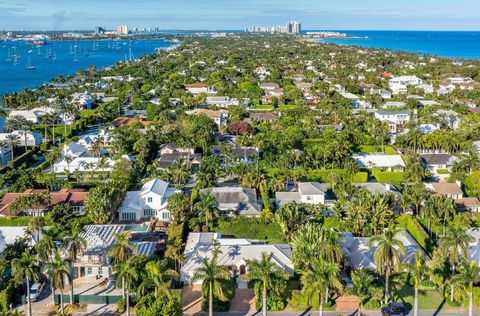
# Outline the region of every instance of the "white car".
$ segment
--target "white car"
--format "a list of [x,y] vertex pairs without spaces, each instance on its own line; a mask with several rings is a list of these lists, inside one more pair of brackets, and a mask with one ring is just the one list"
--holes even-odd
[[26,299],[32,301],[37,301],[40,296],[42,291],[44,287],[44,283],[34,283],[30,288],[30,296]]

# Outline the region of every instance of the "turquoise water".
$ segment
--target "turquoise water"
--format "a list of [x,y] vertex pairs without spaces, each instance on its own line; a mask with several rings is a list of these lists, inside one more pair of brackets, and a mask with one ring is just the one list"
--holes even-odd
[[[70,75],[81,69],[85,69],[94,64],[97,68],[108,67],[121,60],[130,59],[130,50],[133,59],[146,54],[155,52],[156,48],[166,48],[176,44],[159,39],[149,39],[147,40],[126,40],[114,41],[110,40],[94,41],[87,40],[83,41],[52,41],[45,45],[38,48],[23,41],[12,41],[0,42],[0,96],[7,92],[19,91],[26,87],[34,88],[46,82],[59,75]],[[30,66],[35,66],[35,70],[26,70],[30,60]],[[16,66],[12,56],[18,54]]]
[[414,53],[425,54],[432,54],[451,58],[480,59],[480,32],[465,32],[443,31],[340,31],[356,38],[342,39],[322,39],[321,42],[333,43],[343,45],[353,45],[370,48],[383,48],[395,50],[401,50]]

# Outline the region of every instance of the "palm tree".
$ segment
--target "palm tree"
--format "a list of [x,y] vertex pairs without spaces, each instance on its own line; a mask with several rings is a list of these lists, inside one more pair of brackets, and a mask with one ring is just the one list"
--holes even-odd
[[[462,258],[468,258],[469,254],[468,248],[470,243],[474,241],[473,237],[467,234],[466,230],[460,227],[451,226],[447,228],[446,235],[440,238],[438,249],[438,253],[444,258],[448,259],[452,269],[452,279],[455,274],[456,267],[461,261]],[[451,287],[451,302],[454,298],[454,289],[455,288]]]
[[[62,259],[59,252],[56,250],[51,261],[45,263],[44,270],[48,272],[50,276],[53,295],[53,298],[55,298],[55,290],[60,290],[61,296],[60,294],[61,309],[63,313],[64,309],[63,290],[65,289],[65,278],[70,278],[69,266],[67,262]],[[73,300],[71,300],[70,303],[73,304]]]
[[405,248],[402,242],[394,237],[401,232],[401,228],[395,228],[391,223],[385,231],[380,235],[372,237],[368,243],[369,247],[375,246],[377,247],[374,253],[374,261],[378,271],[382,274],[385,274],[385,303],[388,303],[389,293],[389,281],[392,270],[400,265],[400,255],[405,255]]
[[177,186],[179,186],[183,183],[185,183],[191,172],[191,164],[188,160],[182,159],[178,159],[173,165],[170,170],[173,179]]
[[[40,240],[40,235],[43,231],[43,229],[45,225],[45,218],[43,217],[33,217],[29,222],[27,230],[28,233],[31,234],[31,238],[37,242]],[[35,240],[34,235],[35,233],[36,237],[36,240]]]
[[122,232],[115,235],[115,242],[109,251],[109,255],[112,259],[113,264],[118,264],[126,262],[129,259],[136,253],[136,247],[130,243],[129,236],[128,232]]
[[[79,225],[74,225],[70,232],[67,232],[65,236],[63,236],[62,248],[68,255],[68,259],[70,271],[72,273],[73,263],[77,260],[78,256],[82,256],[85,251],[87,247],[87,241],[80,235],[81,231]],[[74,276],[70,274],[70,300],[73,305],[74,299]]]
[[463,261],[458,270],[458,274],[455,275],[452,281],[452,283],[460,284],[465,289],[468,294],[469,300],[469,304],[468,315],[471,316],[473,315],[473,285],[480,282],[480,269],[475,261],[471,261],[469,265],[466,261]]
[[166,259],[158,261],[150,261],[146,264],[145,269],[147,277],[141,285],[141,288],[149,287],[153,284],[155,294],[155,298],[158,298],[160,294],[166,295],[170,299],[172,299],[172,295],[170,289],[170,285],[172,280],[178,279],[179,275],[175,270],[167,269],[168,263]]
[[413,308],[414,316],[418,316],[418,297],[419,287],[422,281],[426,279],[428,276],[429,271],[429,267],[425,263],[424,256],[423,252],[419,251],[416,256],[415,260],[415,264],[410,264],[406,266],[407,270],[413,279],[414,281],[414,306]]
[[203,259],[201,266],[196,270],[191,280],[192,283],[196,281],[202,281],[202,293],[207,294],[209,301],[209,308],[208,315],[213,316],[213,296],[218,297],[223,300],[225,296],[223,291],[222,283],[230,279],[230,273],[225,267],[217,265],[218,255],[221,253],[218,242],[214,242],[212,253],[212,258],[209,260]]
[[308,269],[301,277],[301,281],[303,285],[303,293],[311,299],[314,295],[318,295],[319,299],[319,316],[323,316],[323,303],[329,299],[329,293],[330,289],[341,291],[343,288],[342,284],[339,279],[339,264],[329,263],[319,259],[312,265],[312,269]]
[[9,131],[18,130],[22,132],[23,134],[24,139],[25,153],[27,150],[27,140],[28,132],[30,131],[33,124],[22,116],[15,116],[11,118],[5,123],[5,129]]
[[14,160],[14,150],[19,144],[20,146],[20,136],[16,134],[10,133],[10,134],[6,136],[6,141],[11,147],[11,160]]
[[39,278],[39,274],[37,268],[38,264],[38,260],[32,255],[28,252],[23,252],[20,258],[16,258],[11,261],[12,276],[14,277],[17,283],[22,284],[24,279],[26,280],[28,304],[28,316],[32,316],[32,309],[30,297],[30,281],[37,282]]
[[277,279],[281,279],[286,278],[285,274],[278,266],[275,262],[271,261],[272,254],[270,254],[263,252],[260,260],[248,260],[246,266],[247,264],[247,271],[248,271],[245,275],[245,279],[251,281],[258,281],[262,283],[262,311],[264,316],[267,314],[267,293],[268,289],[272,286],[272,282]]
[[134,265],[132,263],[133,257],[121,263],[117,263],[114,267],[114,271],[116,272],[117,284],[120,279],[121,281],[123,292],[123,297],[125,298],[126,306],[126,315],[128,316],[130,315],[129,288],[132,282],[138,278],[137,272]]
[[205,216],[205,231],[209,232],[209,220],[213,221],[216,216],[218,215],[218,211],[216,207],[217,203],[218,203],[216,199],[211,193],[207,192],[208,193],[201,193],[200,196],[200,201],[195,204],[195,208],[200,212],[201,216]]

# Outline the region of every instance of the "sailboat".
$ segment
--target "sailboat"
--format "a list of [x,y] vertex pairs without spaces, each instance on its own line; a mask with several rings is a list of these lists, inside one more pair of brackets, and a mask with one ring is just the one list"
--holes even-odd
[[53,55],[52,60],[56,60],[57,59],[56,54],[56,52],[54,52]]
[[18,55],[16,55],[12,56],[14,57],[13,61],[13,65],[16,66],[19,64],[18,61]]
[[29,56],[28,61],[26,68],[28,70],[35,70],[36,68],[35,66],[31,65],[31,60]]
[[79,61],[77,57],[77,52],[75,49],[74,54],[75,58],[74,56],[74,62],[78,62]]
[[84,56],[87,57],[89,56],[89,53],[86,47],[84,50]]
[[96,51],[97,49],[98,44],[95,42],[94,41],[92,47],[93,45],[92,50],[92,51]]

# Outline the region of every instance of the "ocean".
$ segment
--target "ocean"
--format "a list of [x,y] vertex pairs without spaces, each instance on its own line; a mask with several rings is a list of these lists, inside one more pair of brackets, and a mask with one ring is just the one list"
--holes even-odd
[[398,50],[421,54],[431,54],[451,58],[476,59],[480,59],[480,31],[476,32],[446,31],[352,31],[345,30],[337,32],[346,33],[354,38],[340,39],[319,39],[320,42],[334,43],[342,45],[354,45],[369,48],[382,48],[394,50]]
[[[72,41],[49,41],[47,45],[39,46],[32,45],[24,41],[8,41],[0,42],[0,95],[28,88],[35,88],[49,81],[54,77],[60,75],[72,75],[78,70],[87,68],[91,65],[95,65],[97,69],[110,66],[121,60],[136,58],[149,53],[153,53],[158,48],[167,48],[176,44],[162,39],[149,39],[139,40],[108,40],[94,41],[90,40]],[[28,65],[36,68],[33,70],[27,70]],[[18,56],[15,64],[14,54]]]

